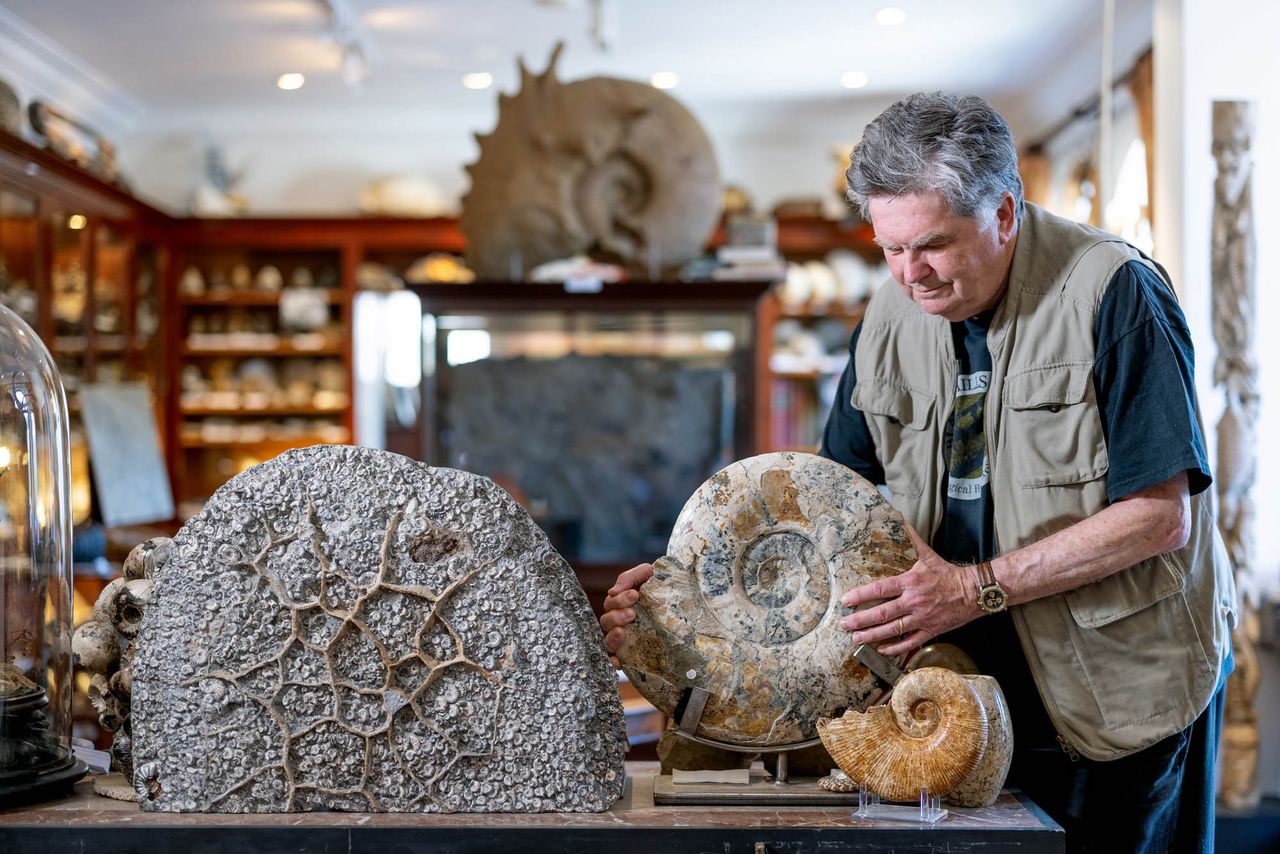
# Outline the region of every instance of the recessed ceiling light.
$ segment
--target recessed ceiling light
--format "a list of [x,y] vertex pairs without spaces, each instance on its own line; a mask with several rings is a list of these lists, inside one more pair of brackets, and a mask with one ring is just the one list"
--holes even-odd
[[493,82],[493,77],[491,73],[485,72],[476,72],[465,74],[462,79],[464,87],[474,90],[483,90],[489,88]]
[[654,73],[651,77],[651,85],[656,88],[661,89],[671,89],[677,87],[679,80],[678,76],[675,72],[665,71]]
[[67,222],[67,227],[72,230],[81,230],[85,228],[87,224],[87,218],[81,214],[71,214]]
[[851,89],[856,89],[865,87],[869,82],[869,77],[867,73],[862,71],[852,70],[843,73],[840,78],[841,85],[846,88]]
[[882,26],[895,26],[904,23],[906,19],[906,13],[902,9],[895,7],[885,7],[876,12],[874,19],[876,23]]
[[296,90],[301,88],[305,82],[305,77],[302,73],[286,73],[279,76],[276,83],[277,87],[283,90]]

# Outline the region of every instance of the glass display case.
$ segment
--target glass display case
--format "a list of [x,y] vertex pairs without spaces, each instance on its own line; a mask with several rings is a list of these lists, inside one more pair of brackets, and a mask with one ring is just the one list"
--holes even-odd
[[71,652],[72,606],[69,432],[64,391],[51,355],[29,325],[7,308],[0,305],[0,798],[66,785],[83,775],[87,767],[73,756],[70,743],[73,686]]
[[602,285],[596,293],[567,293],[560,285],[514,284],[411,287],[423,300],[422,456],[426,461],[488,476],[512,493],[547,532],[555,546],[575,567],[647,561],[663,554],[673,523],[689,496],[712,472],[753,452],[754,342],[756,304],[767,283],[637,284]]
[[34,196],[0,186],[0,303],[9,307],[32,327],[38,326],[40,313],[40,297],[38,289],[37,269],[39,254],[38,203]]

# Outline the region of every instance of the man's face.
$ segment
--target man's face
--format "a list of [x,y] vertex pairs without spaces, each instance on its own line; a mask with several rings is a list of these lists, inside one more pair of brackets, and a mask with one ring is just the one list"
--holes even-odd
[[869,207],[876,243],[882,247],[892,275],[906,294],[928,314],[940,316],[952,322],[962,321],[995,306],[1003,296],[1017,228],[1012,194],[1006,193],[997,211],[964,218],[953,213],[939,190],[920,193],[871,197]]

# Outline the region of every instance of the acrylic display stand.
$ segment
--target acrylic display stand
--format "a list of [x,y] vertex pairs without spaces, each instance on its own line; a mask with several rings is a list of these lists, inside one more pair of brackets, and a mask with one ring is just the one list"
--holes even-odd
[[941,808],[941,798],[930,794],[927,787],[921,787],[918,806],[902,804],[882,804],[877,794],[868,791],[866,783],[860,783],[858,795],[858,809],[852,814],[854,818],[870,820],[915,823],[923,825],[931,825],[940,821],[948,815],[948,810]]

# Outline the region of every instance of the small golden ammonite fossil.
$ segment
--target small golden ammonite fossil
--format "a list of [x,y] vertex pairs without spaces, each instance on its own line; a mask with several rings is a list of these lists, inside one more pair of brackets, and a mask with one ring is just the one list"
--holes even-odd
[[867,783],[868,789],[885,800],[915,802],[922,788],[960,807],[978,807],[993,804],[1006,779],[1012,758],[1013,736],[1006,702],[997,681],[990,676],[962,674],[940,667],[924,667],[906,674],[896,685],[889,703],[860,711],[852,708],[839,718],[819,720],[817,727],[825,747],[850,781]]

